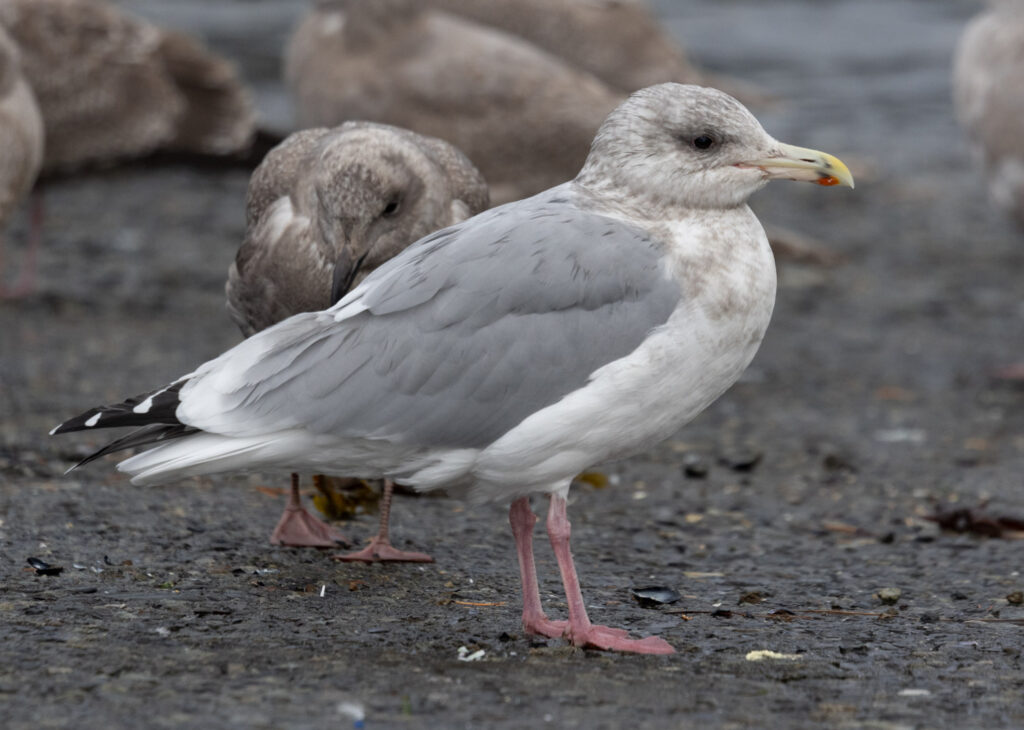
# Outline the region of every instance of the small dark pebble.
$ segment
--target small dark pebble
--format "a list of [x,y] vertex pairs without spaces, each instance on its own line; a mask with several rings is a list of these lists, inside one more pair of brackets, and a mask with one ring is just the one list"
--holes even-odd
[[632,589],[631,594],[641,607],[648,608],[655,608],[661,605],[674,603],[680,600],[681,596],[678,592],[668,587],[653,586],[641,588]]
[[709,614],[715,618],[732,618],[734,613],[730,610],[722,609],[718,609]]
[[752,472],[762,459],[763,454],[759,451],[751,449],[744,449],[719,456],[719,462],[736,472]]
[[1020,591],[1016,591],[1011,593],[1006,596],[1006,600],[1013,605],[1019,605],[1024,604],[1024,592]]
[[951,598],[954,600],[966,600],[969,598],[968,595],[958,591],[956,591],[951,594]]
[[706,477],[709,471],[709,467],[705,460],[700,455],[693,453],[689,453],[684,456],[682,467],[682,471],[685,477],[695,479],[702,479]]
[[52,566],[39,558],[33,557],[28,557],[27,562],[35,571],[37,575],[52,576],[58,575],[63,571],[63,567],[57,566]]
[[918,620],[922,623],[934,623],[938,622],[940,617],[938,613],[931,612],[927,612],[922,614]]
[[98,589],[94,586],[82,586],[80,587],[76,587],[69,589],[69,593],[80,594],[90,594],[97,593]]
[[751,591],[740,596],[737,604],[756,604],[761,602],[764,600],[764,596],[758,591]]
[[857,468],[850,459],[843,455],[838,453],[827,453],[822,459],[822,467],[829,471],[845,471],[853,473],[857,473]]
[[498,640],[504,643],[514,640],[512,636],[506,632],[503,632],[499,635]]
[[890,531],[879,538],[879,542],[883,544],[893,544],[895,541],[895,533]]

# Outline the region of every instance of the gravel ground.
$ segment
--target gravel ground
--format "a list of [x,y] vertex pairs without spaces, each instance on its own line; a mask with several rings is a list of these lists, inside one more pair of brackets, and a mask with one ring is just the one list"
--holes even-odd
[[[652,453],[601,468],[611,486],[580,485],[573,494],[574,549],[593,619],[668,639],[679,651],[672,657],[634,657],[582,651],[522,636],[513,545],[502,506],[469,509],[449,498],[397,498],[393,528],[399,544],[433,553],[432,566],[335,564],[324,551],[272,548],[266,541],[283,501],[256,486],[285,486],[281,474],[195,480],[154,488],[133,488],[104,461],[63,477],[65,468],[99,441],[95,436],[48,438],[49,427],[86,407],[161,385],[239,340],[223,309],[223,277],[243,233],[244,170],[143,164],[47,185],[47,217],[39,295],[0,305],[0,712],[5,728],[350,728],[354,704],[366,709],[366,727],[664,727],[1017,728],[1024,726],[1020,540],[942,531],[926,516],[955,509],[1024,518],[1024,390],[992,379],[994,368],[1024,357],[1021,235],[990,208],[949,103],[948,71],[953,42],[975,3],[890,0],[693,2],[685,12],[662,0],[660,10],[697,59],[762,86],[781,100],[757,114],[780,140],[829,150],[851,163],[859,183],[855,192],[776,183],[754,200],[762,219],[803,231],[846,258],[830,269],[781,262],[777,311],[764,346],[744,379],[690,426]],[[203,30],[226,50],[247,48],[233,30],[242,3],[174,3],[179,24]],[[267,46],[280,32],[255,32],[243,61],[267,99],[279,98]],[[565,612],[554,561],[537,530],[542,592],[551,614]],[[682,594],[675,604],[646,609],[633,600],[630,589],[664,585]],[[358,541],[373,533],[376,517],[365,514],[340,527]],[[275,27],[300,4],[259,2]],[[56,577],[35,574],[29,556],[64,568]],[[15,252],[24,241],[24,218],[8,231]],[[462,646],[484,657],[460,662]],[[147,13],[159,3],[128,3]]]

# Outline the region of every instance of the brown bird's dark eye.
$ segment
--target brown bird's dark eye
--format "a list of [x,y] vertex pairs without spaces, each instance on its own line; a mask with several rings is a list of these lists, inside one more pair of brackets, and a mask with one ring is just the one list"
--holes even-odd
[[705,150],[711,147],[714,143],[714,139],[708,135],[701,135],[693,140],[693,145],[698,149]]
[[386,206],[382,212],[382,216],[389,217],[395,214],[399,208],[399,204],[397,200],[391,200]]

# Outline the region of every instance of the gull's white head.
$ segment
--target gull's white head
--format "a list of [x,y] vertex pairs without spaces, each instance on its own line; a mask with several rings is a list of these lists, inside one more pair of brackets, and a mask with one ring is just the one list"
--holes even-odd
[[774,178],[853,186],[853,177],[843,162],[826,153],[781,143],[766,133],[754,116],[736,99],[716,89],[667,82],[637,91],[609,115],[599,130],[577,182],[596,191],[622,189],[656,207],[699,208],[728,208],[743,204],[749,196]]

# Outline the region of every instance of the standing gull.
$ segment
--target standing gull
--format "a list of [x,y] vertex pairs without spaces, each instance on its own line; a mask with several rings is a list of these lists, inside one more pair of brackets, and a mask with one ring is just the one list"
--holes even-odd
[[[43,154],[43,128],[40,113],[34,97],[20,70],[19,51],[9,35],[0,26],[0,151],[0,226],[4,225],[12,211],[25,197],[33,186],[41,166]],[[0,281],[0,298],[15,298],[30,292],[34,284],[35,260],[39,237],[39,208],[34,208],[27,253],[16,283],[9,288]],[[3,251],[4,233],[0,227],[0,257]],[[3,274],[3,262],[0,258],[0,274]]]
[[[463,154],[444,141],[390,126],[363,122],[350,122],[333,129],[313,129],[295,133],[269,152],[250,180],[247,205],[247,235],[230,269],[226,289],[229,313],[247,337],[295,314],[326,309],[374,269],[428,233],[463,220],[488,208],[488,190],[483,178]],[[293,474],[289,502],[270,540],[274,545],[332,547],[341,536],[301,506],[297,474]],[[393,484],[385,480],[379,532],[366,549],[340,558],[346,560],[427,561],[429,555],[400,551],[389,544],[388,527]]]
[[[957,48],[953,72],[954,99],[958,120],[971,136],[971,141],[984,161],[991,199],[1001,208],[1011,214],[1024,229],[1024,0],[996,0],[967,26]],[[998,375],[1007,379],[1024,381],[1024,360],[999,370]]]
[[[383,265],[325,312],[299,314],[263,331],[169,385],[120,404],[95,408],[55,428],[54,433],[111,426],[139,426],[138,430],[100,451],[159,441],[150,449],[118,464],[138,485],[232,470],[285,467],[389,478],[424,491],[444,487],[464,490],[473,501],[508,501],[522,578],[524,631],[568,638],[574,645],[644,653],[672,653],[672,647],[661,638],[629,639],[622,630],[590,624],[570,550],[566,499],[573,476],[593,464],[643,451],[671,435],[717,398],[737,379],[757,351],[773,310],[776,280],[771,248],[745,200],[774,177],[853,186],[848,169],[833,156],[779,143],[734,98],[713,89],[665,83],[639,91],[611,113],[598,132],[586,163],[575,180],[429,235]],[[532,494],[550,495],[547,528],[567,596],[569,621],[551,621],[542,611],[532,549]]]

